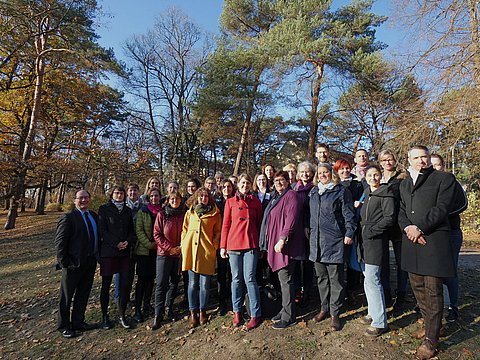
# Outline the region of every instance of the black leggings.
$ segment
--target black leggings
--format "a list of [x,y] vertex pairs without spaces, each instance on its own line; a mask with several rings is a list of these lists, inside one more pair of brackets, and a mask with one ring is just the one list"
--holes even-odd
[[[120,316],[124,317],[127,305],[129,299],[128,286],[128,272],[119,273],[120,285],[119,308],[120,312]],[[110,286],[112,282],[113,276],[102,276],[102,284],[101,288],[100,299],[102,314],[104,316],[108,315],[108,308],[110,297]]]

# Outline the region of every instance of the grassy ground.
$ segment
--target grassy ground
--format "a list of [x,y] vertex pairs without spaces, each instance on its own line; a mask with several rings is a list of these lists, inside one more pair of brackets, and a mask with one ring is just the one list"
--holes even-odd
[[[344,328],[339,332],[330,332],[328,321],[316,325],[311,319],[318,310],[318,298],[313,298],[308,307],[299,309],[301,320],[297,326],[281,331],[271,329],[269,321],[265,321],[258,329],[249,332],[231,327],[231,316],[218,316],[215,310],[215,299],[212,299],[211,322],[207,325],[188,332],[186,319],[166,324],[153,333],[149,328],[150,319],[131,330],[125,330],[117,326],[111,330],[94,330],[74,339],[66,340],[55,330],[58,292],[60,275],[54,268],[55,258],[53,235],[58,213],[41,216],[25,213],[18,220],[17,229],[8,231],[0,230],[0,359],[156,359],[160,358],[183,359],[216,359],[229,358],[264,359],[413,359],[415,350],[421,343],[409,335],[419,327],[417,314],[413,311],[413,298],[404,311],[390,315],[389,324],[392,331],[376,339],[367,338],[363,334],[365,328],[357,319],[365,314],[364,298],[360,296],[358,305],[349,309],[342,317]],[[461,319],[457,322],[447,324],[446,338],[442,338],[438,359],[480,359],[480,254],[473,250],[465,252],[460,263],[461,299]],[[100,278],[97,274],[87,313],[87,321],[95,323],[101,322],[99,303]],[[115,319],[116,311],[113,304],[110,318]],[[479,242],[474,239],[467,243],[471,246]]]

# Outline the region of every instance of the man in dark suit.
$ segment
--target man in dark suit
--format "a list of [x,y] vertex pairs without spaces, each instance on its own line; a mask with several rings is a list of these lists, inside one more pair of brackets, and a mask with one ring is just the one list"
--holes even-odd
[[455,276],[455,269],[452,250],[449,237],[451,227],[448,218],[455,195],[455,179],[453,175],[445,172],[435,171],[431,165],[430,153],[425,146],[416,146],[408,151],[409,169],[409,177],[400,183],[400,193],[401,199],[399,217],[399,225],[403,231],[401,265],[403,270],[408,272],[413,291],[425,322],[426,336],[422,344],[417,350],[417,357],[421,359],[428,359],[435,356],[441,328],[443,312],[443,278]]
[[[55,243],[58,265],[62,270],[58,318],[58,330],[62,332],[62,336],[66,338],[72,338],[78,335],[83,331],[92,330],[93,326],[85,323],[85,311],[93,283],[97,261],[96,257],[98,238],[97,226],[98,222],[97,214],[88,210],[91,195],[85,190],[79,190],[75,197],[75,209],[62,216],[58,221],[55,238]],[[72,313],[70,310],[73,299]]]

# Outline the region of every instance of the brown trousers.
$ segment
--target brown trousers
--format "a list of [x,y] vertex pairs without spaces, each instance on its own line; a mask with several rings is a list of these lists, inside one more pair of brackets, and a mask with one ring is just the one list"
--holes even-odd
[[443,279],[438,277],[420,275],[412,273],[409,273],[410,282],[415,296],[424,320],[426,332],[426,337],[434,341],[438,341],[442,322],[444,302],[443,295]]

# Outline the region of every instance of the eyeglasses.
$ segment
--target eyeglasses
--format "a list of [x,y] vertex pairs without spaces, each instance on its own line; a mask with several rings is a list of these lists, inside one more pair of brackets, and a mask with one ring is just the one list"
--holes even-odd
[[389,158],[387,159],[383,159],[379,161],[384,162],[393,162],[391,163],[395,162],[395,159]]

